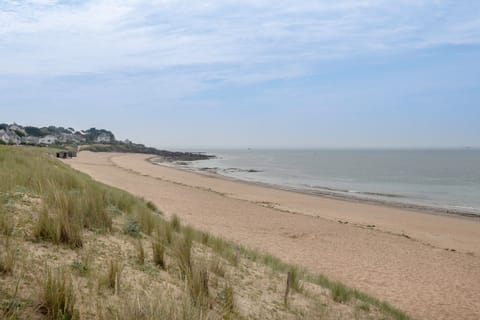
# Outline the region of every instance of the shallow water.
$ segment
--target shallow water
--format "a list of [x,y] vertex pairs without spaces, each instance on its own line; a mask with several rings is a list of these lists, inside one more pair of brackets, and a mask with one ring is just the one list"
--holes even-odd
[[480,150],[466,149],[462,150],[205,150],[209,153],[216,155],[215,159],[179,164],[194,170],[208,171],[243,180],[259,182],[314,192],[401,204],[424,206],[451,212],[480,214]]

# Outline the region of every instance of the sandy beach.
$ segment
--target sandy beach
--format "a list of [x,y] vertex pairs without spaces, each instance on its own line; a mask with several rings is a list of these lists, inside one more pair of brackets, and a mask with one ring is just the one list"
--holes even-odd
[[292,263],[298,264],[315,273],[321,273],[387,301],[419,319],[480,319],[480,221],[466,218],[437,215],[418,211],[323,197],[276,189],[263,186],[189,172],[150,163],[148,155],[81,152],[78,157],[67,161],[72,167],[88,174],[99,181],[123,189],[152,201],[167,215],[176,214],[186,223],[245,245],[268,252]]

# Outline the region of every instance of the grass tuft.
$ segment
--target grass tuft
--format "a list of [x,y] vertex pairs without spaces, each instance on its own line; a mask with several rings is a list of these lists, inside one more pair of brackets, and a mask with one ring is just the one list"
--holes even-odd
[[188,288],[193,304],[198,307],[205,308],[209,305],[209,289],[208,285],[209,279],[208,270],[203,265],[199,265],[195,266],[190,274],[187,278]]
[[210,271],[217,275],[218,276],[223,277],[221,278],[225,277],[225,273],[226,273],[224,265],[218,260],[220,259],[214,259],[210,261],[210,268],[209,266]]
[[79,319],[79,313],[74,309],[75,303],[75,299],[73,286],[70,278],[64,270],[54,271],[50,270],[47,272],[46,279],[41,283],[40,302],[39,310],[46,316],[46,319],[55,320],[62,320]]
[[331,289],[331,291],[332,297],[335,302],[342,303],[347,303],[350,299],[352,295],[350,290],[344,285],[338,282],[336,282]]
[[6,238],[5,241],[4,247],[0,252],[0,275],[12,274],[15,266],[16,260],[16,250],[11,246],[9,238]]
[[180,271],[181,277],[182,279],[191,278],[192,272],[192,260],[191,255],[192,243],[192,239],[186,236],[177,236],[177,240],[175,242],[173,250],[173,255],[177,262],[178,267]]
[[146,205],[150,210],[154,212],[162,214],[161,213],[161,212],[155,204],[151,201],[147,201],[146,204]]
[[181,228],[181,223],[179,217],[177,215],[173,215],[170,221],[170,224],[172,228],[175,232],[180,232]]
[[165,269],[166,268],[164,256],[165,254],[165,246],[163,242],[159,239],[158,238],[152,241],[153,260],[154,264],[158,266],[163,269]]
[[290,284],[292,289],[297,292],[302,292],[303,290],[303,285],[300,279],[301,279],[301,277],[299,269],[295,267],[291,267],[290,270],[291,278],[291,282]]
[[146,264],[145,263],[145,253],[143,245],[142,240],[139,239],[137,243],[137,255],[136,260],[137,264],[142,265]]
[[222,308],[223,314],[223,319],[228,320],[232,318],[234,311],[235,306],[234,299],[234,290],[232,286],[231,285],[227,285],[223,290],[219,292],[218,299]]
[[116,295],[119,293],[120,289],[120,284],[121,274],[123,270],[123,268],[119,262],[117,261],[111,260],[106,274],[101,280],[101,284],[104,285],[113,290]]
[[6,237],[10,237],[13,235],[14,227],[14,222],[12,218],[8,215],[4,206],[1,202],[0,204],[0,234],[5,236]]
[[75,218],[70,216],[68,211],[56,211],[50,215],[46,206],[42,210],[33,232],[35,237],[39,240],[50,241],[59,244],[64,244],[68,245],[72,248],[81,248],[83,245],[83,241],[82,228],[78,221],[73,221]]

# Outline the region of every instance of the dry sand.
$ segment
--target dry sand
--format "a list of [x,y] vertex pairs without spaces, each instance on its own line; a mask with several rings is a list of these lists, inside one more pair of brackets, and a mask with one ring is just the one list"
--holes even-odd
[[149,163],[147,155],[81,152],[78,158],[66,161],[73,167],[90,175],[97,180],[123,189],[152,201],[168,215],[177,214],[184,222],[212,233],[270,253],[290,262],[303,266],[316,273],[321,273],[385,300],[420,319],[480,319],[480,221],[463,218],[437,215],[397,208],[328,198],[275,189],[252,184],[193,173]]

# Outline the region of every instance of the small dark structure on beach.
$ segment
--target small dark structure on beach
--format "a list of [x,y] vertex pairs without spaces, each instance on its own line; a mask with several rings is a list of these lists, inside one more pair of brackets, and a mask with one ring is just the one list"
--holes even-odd
[[62,152],[57,152],[56,155],[57,158],[65,159],[72,158],[77,156],[76,152],[72,151],[60,151]]

